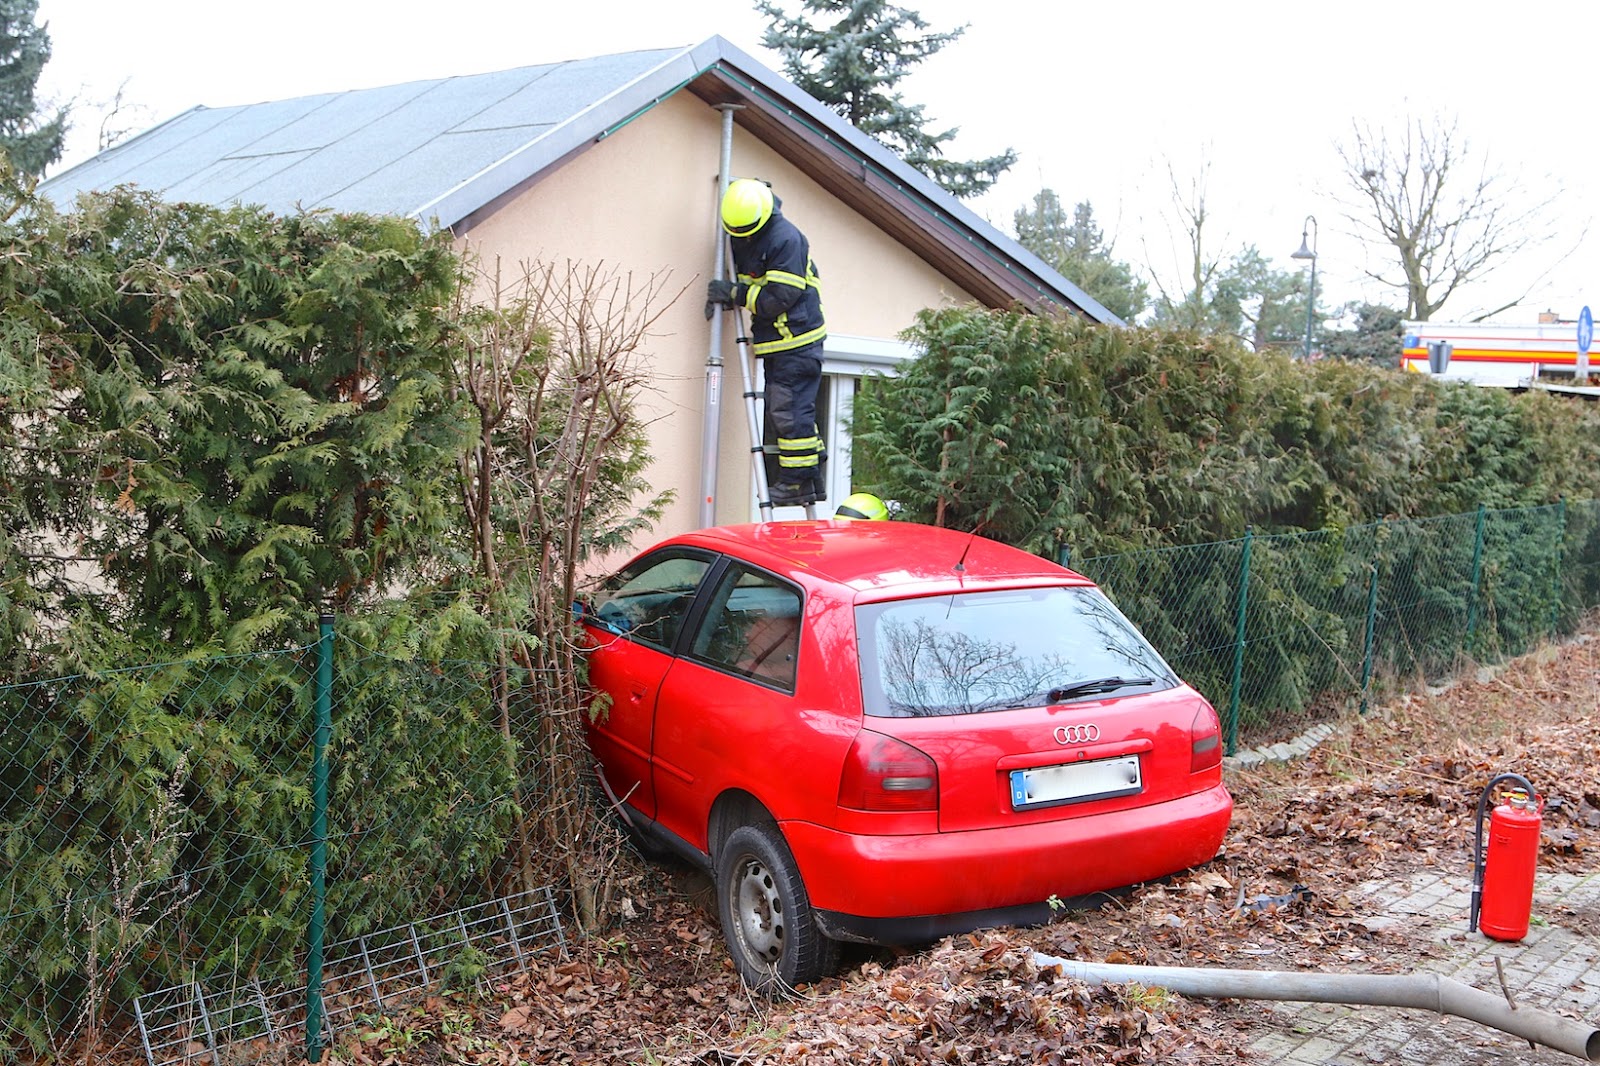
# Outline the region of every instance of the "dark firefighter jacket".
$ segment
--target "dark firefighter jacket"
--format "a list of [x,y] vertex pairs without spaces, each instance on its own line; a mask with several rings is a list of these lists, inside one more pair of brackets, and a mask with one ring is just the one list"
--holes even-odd
[[739,287],[734,294],[750,314],[753,352],[759,356],[794,350],[822,341],[826,335],[817,271],[811,259],[807,238],[781,214],[781,202],[775,197],[774,211],[766,225],[749,238],[732,238],[731,243]]

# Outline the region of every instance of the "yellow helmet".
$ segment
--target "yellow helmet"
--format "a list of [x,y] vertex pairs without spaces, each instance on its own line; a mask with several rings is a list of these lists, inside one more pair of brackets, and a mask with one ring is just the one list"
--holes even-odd
[[846,497],[835,512],[834,518],[877,520],[887,520],[890,516],[890,510],[882,499],[870,493],[858,492]]
[[758,179],[740,178],[730,183],[721,201],[721,219],[724,230],[734,237],[749,237],[761,229],[771,217],[774,207],[773,193],[766,183]]

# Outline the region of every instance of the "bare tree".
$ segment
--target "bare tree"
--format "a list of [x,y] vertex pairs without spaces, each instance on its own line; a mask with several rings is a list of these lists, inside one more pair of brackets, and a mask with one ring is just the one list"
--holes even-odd
[[1146,248],[1147,262],[1157,290],[1153,321],[1214,334],[1234,336],[1257,351],[1288,346],[1300,334],[1294,323],[1305,319],[1305,293],[1299,273],[1278,270],[1251,244],[1225,252],[1217,250],[1231,242],[1226,232],[1219,236],[1208,201],[1210,163],[1203,158],[1197,173],[1183,179],[1170,159],[1166,162],[1170,208],[1162,217],[1169,236],[1172,267],[1165,282]]
[[1217,246],[1228,241],[1225,233],[1220,243],[1209,229],[1212,214],[1206,200],[1211,176],[1211,161],[1203,155],[1199,171],[1186,179],[1180,177],[1171,157],[1166,160],[1166,181],[1171,210],[1161,213],[1170,242],[1171,271],[1157,270],[1154,254],[1146,242],[1146,268],[1155,283],[1155,321],[1209,332],[1214,326],[1212,303],[1218,281],[1227,270],[1228,259],[1215,251]]
[[125,78],[118,86],[110,101],[100,105],[102,109],[97,137],[97,151],[101,152],[121,142],[138,129],[149,124],[151,119],[151,111],[147,106],[130,103],[126,96],[129,80]]
[[[1354,121],[1350,140],[1337,146],[1354,199],[1344,206],[1358,238],[1379,240],[1393,249],[1387,266],[1365,270],[1369,278],[1406,293],[1405,318],[1425,322],[1465,285],[1479,281],[1526,250],[1550,241],[1556,234],[1554,206],[1559,193],[1529,197],[1516,179],[1494,168],[1487,157],[1475,151],[1455,120],[1409,118],[1399,132]],[[1511,300],[1473,316],[1479,321],[1517,305],[1563,256],[1559,256]]]
[[487,589],[483,609],[504,634],[494,691],[501,731],[521,751],[523,783],[514,798],[523,812],[513,854],[513,874],[528,888],[560,878],[571,886],[581,923],[586,930],[604,913],[616,848],[606,846],[612,823],[586,798],[589,773],[581,717],[589,709],[573,607],[584,565],[626,546],[660,514],[669,494],[653,493],[645,477],[646,427],[637,402],[652,383],[648,341],[661,316],[683,292],[668,292],[664,276],[641,278],[601,265],[537,263],[523,266],[507,281],[498,262],[467,280],[458,297],[466,347],[450,387],[476,410],[481,431],[476,447],[459,459],[457,477],[474,560]]
[[[1181,180],[1170,157],[1166,162],[1172,213],[1164,218],[1172,240],[1174,272],[1179,282],[1170,288],[1162,279],[1164,273],[1156,268],[1147,245],[1146,250],[1147,267],[1157,289],[1156,318],[1182,326],[1204,329],[1210,327],[1209,296],[1227,262],[1208,246],[1206,228],[1210,218],[1207,201],[1210,161],[1203,161],[1198,172],[1185,182]],[[1176,231],[1182,231],[1184,246],[1181,256],[1177,248]]]

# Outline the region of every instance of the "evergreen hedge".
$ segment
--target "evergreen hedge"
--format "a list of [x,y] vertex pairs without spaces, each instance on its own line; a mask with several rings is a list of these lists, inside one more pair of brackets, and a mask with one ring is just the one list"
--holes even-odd
[[[583,479],[582,491],[559,493],[603,546],[658,512],[632,503],[646,458],[640,433],[626,426],[591,444],[592,470],[558,446],[589,405],[623,418],[631,402],[625,385],[603,380],[565,350],[547,307],[465,305],[478,278],[444,235],[424,235],[410,219],[169,204],[129,188],[89,197],[62,213],[13,186],[11,211],[0,216],[0,1033],[0,1058],[18,1049],[92,1055],[96,1030],[140,992],[172,984],[292,983],[303,964],[311,904],[313,638],[323,611],[339,616],[328,814],[328,940],[404,923],[508,886],[547,883],[613,843],[549,812],[582,806],[584,772],[572,678],[539,677],[528,647],[565,646],[571,599],[549,566],[552,525],[528,519],[504,483],[549,469]],[[489,433],[460,377],[473,358],[487,368],[471,384],[514,398],[536,390],[552,407],[540,417],[505,411]],[[507,448],[522,458],[485,489],[464,472]],[[468,529],[464,496],[494,509],[487,535]],[[563,604],[558,622],[537,630],[528,603],[540,598]],[[510,324],[524,328],[512,371],[497,338]],[[560,526],[567,554],[579,556],[591,542]],[[583,291],[565,309],[581,323],[592,317]],[[500,566],[490,583],[478,561],[492,545]],[[553,524],[570,514],[541,498]]]
[[1075,557],[1235,539],[1251,526],[1258,534],[1336,529],[1392,517],[1421,517],[1600,497],[1600,420],[1592,406],[1537,392],[1518,394],[1340,361],[1298,362],[1274,353],[1252,353],[1233,340],[1168,328],[1108,328],[1072,318],[954,306],[923,312],[906,337],[924,353],[896,376],[868,379],[855,403],[853,444],[858,486],[901,500],[907,518],[970,530],[1052,557],[1065,544]]

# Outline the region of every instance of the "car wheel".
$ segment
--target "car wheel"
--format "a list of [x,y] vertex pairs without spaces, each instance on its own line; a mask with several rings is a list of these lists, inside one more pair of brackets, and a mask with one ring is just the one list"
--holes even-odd
[[733,960],[746,985],[775,996],[834,971],[838,961],[838,944],[823,935],[816,923],[804,885],[793,858],[777,827],[771,823],[738,827],[726,838],[717,855],[716,881],[721,925]]

